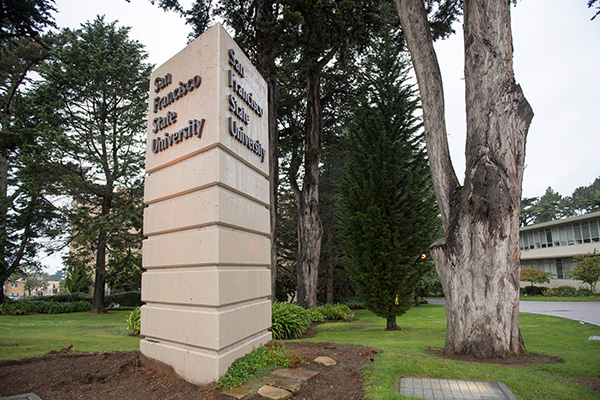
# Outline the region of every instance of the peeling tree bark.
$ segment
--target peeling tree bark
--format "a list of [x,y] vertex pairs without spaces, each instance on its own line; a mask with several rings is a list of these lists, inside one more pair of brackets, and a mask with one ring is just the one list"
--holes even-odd
[[270,78],[268,83],[269,133],[269,172],[270,194],[270,208],[271,252],[271,260],[270,264],[271,272],[271,290],[272,294],[271,298],[274,303],[276,296],[277,255],[277,207],[279,179],[279,165],[278,160],[279,154],[278,147],[277,110],[277,82],[275,78]]
[[423,0],[395,0],[400,19],[417,77],[424,111],[424,125],[431,170],[446,239],[432,246],[432,255],[446,295],[447,330],[445,351],[449,353],[471,354],[477,357],[503,357],[523,354],[525,350],[518,326],[519,296],[519,219],[526,137],[533,113],[519,86],[515,83],[512,61],[512,42],[509,1],[485,0],[464,0],[465,75],[467,120],[466,167],[464,186],[459,185],[450,159],[444,115],[443,88],[439,67],[433,46]]
[[319,165],[323,126],[322,109],[320,101],[320,70],[326,63],[321,62],[307,70],[307,125],[305,139],[305,156],[303,186],[301,191],[292,184],[299,209],[298,220],[298,241],[297,274],[298,281],[297,300],[299,305],[308,308],[316,308],[318,269],[323,229],[319,211],[319,195],[318,191],[319,179]]

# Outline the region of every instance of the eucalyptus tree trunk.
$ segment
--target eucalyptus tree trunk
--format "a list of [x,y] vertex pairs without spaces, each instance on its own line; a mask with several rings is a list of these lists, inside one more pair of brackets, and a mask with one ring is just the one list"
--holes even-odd
[[464,5],[465,75],[467,122],[466,165],[464,185],[460,186],[450,159],[445,122],[442,80],[432,41],[423,0],[395,0],[401,23],[417,77],[424,111],[424,126],[431,171],[446,238],[433,245],[431,251],[446,297],[447,329],[445,349],[447,353],[468,354],[481,358],[521,355],[525,350],[518,326],[519,300],[519,220],[526,137],[533,113],[519,86],[515,82],[512,61],[512,38],[510,22],[510,2],[494,0],[465,0]]
[[303,187],[301,191],[295,186],[294,191],[299,208],[298,223],[298,242],[297,275],[298,281],[297,300],[299,305],[308,308],[316,308],[318,271],[323,230],[319,210],[319,195],[318,191],[319,179],[319,165],[323,123],[320,99],[320,76],[321,64],[307,70],[307,125],[305,139],[305,155]]
[[269,172],[270,194],[270,207],[271,253],[271,281],[272,301],[275,301],[276,297],[277,256],[277,211],[279,176],[279,166],[278,159],[279,155],[278,148],[277,109],[277,80],[271,77],[268,82],[269,135]]

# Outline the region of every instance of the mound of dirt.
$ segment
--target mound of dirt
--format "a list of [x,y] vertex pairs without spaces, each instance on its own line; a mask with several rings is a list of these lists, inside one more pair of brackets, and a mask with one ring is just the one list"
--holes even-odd
[[[68,400],[77,399],[102,400],[111,399],[150,400],[154,399],[201,400],[233,399],[208,385],[198,386],[143,367],[140,362],[140,355],[138,351],[85,354],[58,351],[54,354],[40,357],[18,360],[6,360],[0,362],[0,397],[33,392],[45,400]],[[372,361],[376,351],[365,347],[327,343],[310,343],[298,342],[285,344],[288,349],[304,351],[312,360],[320,356],[328,356],[337,361],[337,365],[326,367],[311,361],[304,369],[320,371],[317,377],[303,384],[300,390],[291,398],[298,399],[360,400],[364,393],[362,386],[361,371],[364,365]],[[262,398],[256,394],[253,398]]]

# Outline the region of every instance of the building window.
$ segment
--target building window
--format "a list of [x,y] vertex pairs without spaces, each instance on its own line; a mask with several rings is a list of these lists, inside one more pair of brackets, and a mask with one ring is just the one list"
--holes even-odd
[[567,245],[573,245],[575,244],[574,239],[574,233],[573,226],[572,224],[568,224],[566,227],[567,239]]
[[553,247],[553,239],[552,230],[548,228],[545,230],[546,242],[547,247]]
[[567,246],[567,231],[566,226],[561,226],[560,228],[559,226],[560,238],[560,245],[563,246]]
[[566,223],[553,227],[530,230],[520,233],[520,249],[524,251],[526,250],[565,246],[594,243],[600,243],[600,218],[595,218],[589,220],[580,222]]
[[18,283],[12,283],[11,286],[11,288],[16,289],[19,287]]
[[598,220],[597,220],[590,222],[591,240],[592,242],[597,243],[599,242],[599,235]]
[[564,279],[562,263],[562,259],[558,258],[554,260],[556,261],[555,262],[557,274],[557,279]]
[[589,224],[588,222],[583,222],[581,223],[581,227],[582,233],[583,243],[591,243],[591,237],[590,233]]

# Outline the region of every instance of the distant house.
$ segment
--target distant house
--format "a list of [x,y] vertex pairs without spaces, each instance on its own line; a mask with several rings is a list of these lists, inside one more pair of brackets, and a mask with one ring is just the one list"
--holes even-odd
[[24,298],[25,294],[25,280],[18,280],[13,282],[5,282],[3,289],[4,296],[7,298],[13,299],[15,300]]
[[575,263],[574,256],[600,251],[600,212],[594,212],[583,215],[522,227],[520,233],[521,267],[533,267],[551,274],[550,287],[565,285],[577,287],[582,286],[581,281],[571,279],[566,273],[574,267]]
[[25,280],[19,279],[13,282],[6,282],[3,287],[4,297],[16,300],[25,298],[31,296],[48,296],[58,294],[59,288],[59,281],[50,281],[45,284],[47,285],[37,288],[33,288],[29,290],[25,290]]

